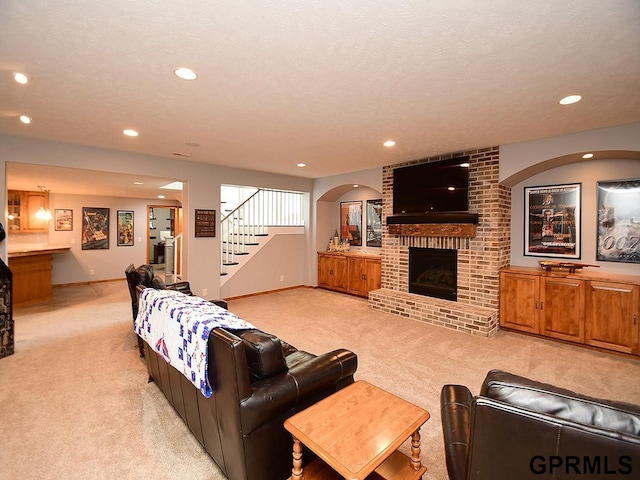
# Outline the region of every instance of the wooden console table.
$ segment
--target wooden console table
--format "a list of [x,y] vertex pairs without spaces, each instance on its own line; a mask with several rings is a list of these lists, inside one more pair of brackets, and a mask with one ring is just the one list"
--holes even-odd
[[[293,466],[291,480],[304,480],[341,478],[362,480],[375,471],[376,478],[389,479],[416,480],[421,478],[427,469],[420,461],[420,428],[430,417],[429,412],[382,389],[364,381],[358,381],[286,420],[283,425],[293,436]],[[319,459],[302,469],[302,456],[303,444],[318,455]],[[411,436],[411,458],[396,450]]]

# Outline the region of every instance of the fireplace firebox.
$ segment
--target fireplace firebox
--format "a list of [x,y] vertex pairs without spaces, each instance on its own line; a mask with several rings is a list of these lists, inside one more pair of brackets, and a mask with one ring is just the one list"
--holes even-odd
[[409,247],[409,292],[457,302],[457,249],[442,249]]

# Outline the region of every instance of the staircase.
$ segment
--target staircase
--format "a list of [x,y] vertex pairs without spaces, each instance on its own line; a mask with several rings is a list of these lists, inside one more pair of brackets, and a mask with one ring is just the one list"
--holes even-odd
[[[303,202],[303,193],[297,192],[268,189],[258,189],[238,205],[222,216],[220,229],[221,233],[221,284],[225,283],[239,268],[269,240],[270,230],[285,228],[298,230],[304,233]],[[246,193],[247,187],[236,187]]]

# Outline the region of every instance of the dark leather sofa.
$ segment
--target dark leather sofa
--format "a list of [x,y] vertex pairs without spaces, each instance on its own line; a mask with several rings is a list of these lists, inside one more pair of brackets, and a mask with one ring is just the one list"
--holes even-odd
[[445,385],[441,392],[441,411],[447,466],[450,480],[477,479],[497,480],[562,478],[569,479],[639,478],[640,474],[640,406],[588,397],[577,393],[498,370],[491,370],[484,381],[479,396],[473,396],[465,385]]
[[[280,480],[291,477],[293,438],[284,428],[283,423],[287,418],[352,383],[357,366],[357,355],[342,348],[318,356],[299,350],[274,336],[256,329],[232,331],[215,327],[208,337],[208,370],[214,391],[208,399],[182,374],[168,363],[143,341],[149,378],[155,382],[226,477],[232,480]],[[305,464],[312,458],[306,454]]]

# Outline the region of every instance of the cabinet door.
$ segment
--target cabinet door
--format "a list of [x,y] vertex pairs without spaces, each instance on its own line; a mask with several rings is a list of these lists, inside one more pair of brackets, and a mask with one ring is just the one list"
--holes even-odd
[[367,297],[369,292],[369,291],[379,289],[381,288],[381,259],[368,259],[366,263],[367,265],[366,271],[367,291]]
[[332,259],[333,282],[332,289],[337,291],[346,292],[348,287],[348,264],[347,257],[343,256],[337,256]]
[[367,292],[366,291],[366,259],[362,258],[356,258],[350,257],[348,260],[348,292],[351,294],[361,296],[366,296]]
[[587,300],[587,307],[586,344],[627,353],[639,353],[638,340],[638,323],[639,295],[640,287],[627,284],[591,281],[589,286]]
[[540,333],[544,335],[565,340],[584,343],[585,282],[581,280],[558,278],[543,278],[540,299]]
[[326,255],[318,254],[318,286],[324,288],[330,288],[332,283],[331,278],[331,257]]
[[505,327],[532,333],[539,333],[538,307],[539,301],[539,277],[534,275],[527,275],[504,272],[500,274],[500,324]]
[[8,213],[8,230],[12,232],[20,232],[24,223],[22,220],[23,209],[22,204],[22,194],[18,191],[8,191],[7,197]]
[[44,192],[24,192],[23,197],[23,204],[26,205],[28,215],[26,225],[26,231],[35,232],[40,231],[40,232],[48,230],[48,221],[37,218],[37,213],[40,208],[45,208],[46,204],[47,194]]

